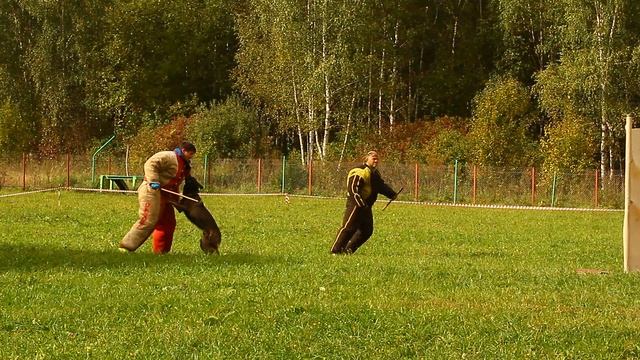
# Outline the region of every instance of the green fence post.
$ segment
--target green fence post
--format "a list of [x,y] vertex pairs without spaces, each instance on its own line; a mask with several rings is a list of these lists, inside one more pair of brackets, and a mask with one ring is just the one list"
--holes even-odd
[[282,165],[282,172],[281,189],[281,193],[285,193],[285,172],[286,156],[283,156]]
[[558,173],[554,172],[552,185],[551,202],[551,207],[555,207],[556,197],[557,176],[557,174]]
[[454,162],[454,186],[453,203],[456,204],[457,202],[458,181],[458,162],[457,158]]
[[96,160],[97,154],[101,151],[114,139],[115,139],[115,135],[114,135],[106,141],[100,148],[96,150],[92,157],[92,170],[91,168],[92,174],[92,187],[95,180],[95,176]]

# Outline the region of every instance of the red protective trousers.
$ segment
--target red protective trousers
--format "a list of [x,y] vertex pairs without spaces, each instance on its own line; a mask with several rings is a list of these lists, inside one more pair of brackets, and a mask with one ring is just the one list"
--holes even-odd
[[176,221],[174,209],[168,202],[169,198],[171,195],[163,193],[161,197],[161,206],[159,216],[152,235],[153,241],[152,240],[153,253],[160,254],[168,253],[171,249],[173,241],[173,236],[176,226]]
[[[180,199],[178,197],[169,193],[165,192],[161,193],[160,210],[159,216],[152,235],[153,240],[152,243],[153,252],[156,254],[161,254],[168,253],[171,249],[173,241],[173,237],[176,226],[176,221],[174,207],[168,202],[171,200],[176,202]],[[162,187],[177,193],[179,190],[179,185],[183,180],[185,176],[184,171],[184,161],[178,155],[178,169],[177,174],[168,184]]]
[[145,179],[138,190],[139,214],[139,218],[124,237],[121,241],[119,246],[130,251],[136,251],[152,234],[152,249],[155,254],[163,254],[169,252],[172,246],[174,233],[176,226],[175,212],[171,203],[179,200],[178,196],[173,195],[161,190],[166,189],[175,192],[179,192],[179,186],[189,171],[185,171],[185,164],[183,159],[178,155],[178,168],[175,176],[162,185],[162,189],[153,190],[149,185],[148,179],[145,174]]

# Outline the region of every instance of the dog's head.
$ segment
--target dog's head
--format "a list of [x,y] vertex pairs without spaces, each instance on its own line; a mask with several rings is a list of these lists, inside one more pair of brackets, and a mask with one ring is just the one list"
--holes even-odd
[[203,187],[194,177],[190,176],[185,179],[185,183],[183,189],[183,194],[187,195],[190,194],[198,194],[201,188],[202,189],[204,188]]

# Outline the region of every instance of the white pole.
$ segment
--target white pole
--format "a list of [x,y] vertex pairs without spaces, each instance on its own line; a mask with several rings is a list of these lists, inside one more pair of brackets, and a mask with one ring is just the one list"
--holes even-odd
[[176,195],[181,197],[192,201],[198,203],[199,201],[195,199],[184,195],[180,193],[176,192],[163,188],[161,188],[161,190],[171,194]]

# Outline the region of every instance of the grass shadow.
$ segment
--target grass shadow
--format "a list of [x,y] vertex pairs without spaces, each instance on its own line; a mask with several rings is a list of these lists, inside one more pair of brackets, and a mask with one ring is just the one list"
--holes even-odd
[[171,253],[164,255],[157,255],[147,252],[122,253],[115,249],[103,250],[83,250],[54,247],[46,247],[0,244],[0,272],[13,271],[29,272],[59,268],[66,268],[86,270],[105,268],[162,268],[168,266],[178,266],[184,268],[195,268],[228,266],[251,265],[261,266],[284,262],[284,258],[260,254],[242,253],[234,253],[219,255],[209,255],[202,253],[187,254],[181,253]]

